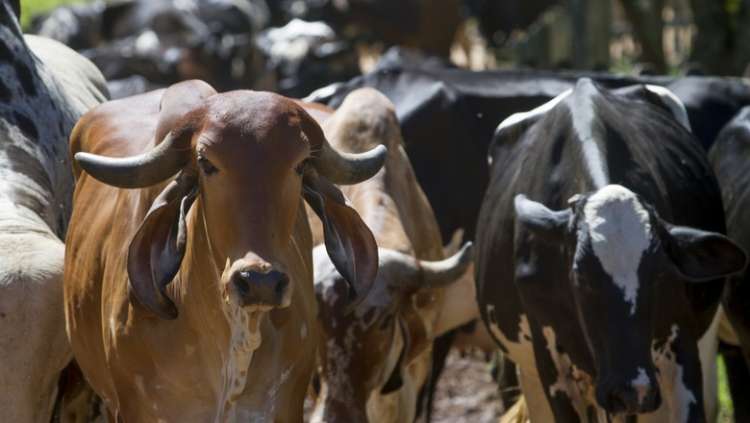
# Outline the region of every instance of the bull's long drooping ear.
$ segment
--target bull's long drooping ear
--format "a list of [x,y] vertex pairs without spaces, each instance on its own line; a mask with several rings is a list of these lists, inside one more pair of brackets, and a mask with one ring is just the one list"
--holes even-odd
[[572,213],[570,209],[566,209],[559,211],[555,211],[551,210],[542,204],[538,202],[530,200],[523,194],[517,194],[514,200],[514,205],[517,217],[523,226],[541,239],[554,241],[560,239],[564,234],[567,229],[570,219]]
[[128,250],[127,264],[130,296],[148,310],[165,319],[174,319],[179,314],[175,305],[165,292],[166,286],[172,281],[179,269],[185,252],[187,238],[185,217],[196,196],[196,181],[194,176],[188,176],[183,172],[163,190],[154,201],[145,218],[132,240]]
[[355,210],[347,205],[345,198],[339,189],[311,169],[305,173],[303,191],[304,198],[323,223],[325,247],[331,260],[338,271],[349,284],[354,293],[355,300],[350,304],[350,308],[359,303],[368,293],[376,277],[378,268],[378,251],[374,236]]
[[747,256],[743,249],[725,236],[718,233],[705,231],[683,226],[672,226],[668,228],[670,238],[666,244],[666,250],[680,274],[690,281],[695,282],[707,281],[727,276],[742,271],[747,263]]

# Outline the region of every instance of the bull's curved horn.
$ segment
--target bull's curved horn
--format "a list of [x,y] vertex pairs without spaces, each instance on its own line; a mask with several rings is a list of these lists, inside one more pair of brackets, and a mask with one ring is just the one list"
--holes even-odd
[[175,148],[177,137],[170,132],[161,143],[149,151],[135,156],[116,158],[81,152],[76,153],[74,157],[79,165],[94,178],[104,183],[121,188],[140,188],[153,185],[174,175],[182,168],[189,158],[189,150]]
[[382,263],[381,267],[392,266],[399,275],[398,288],[410,289],[433,288],[444,287],[458,280],[466,270],[471,261],[472,249],[472,242],[467,242],[457,253],[443,260],[435,261],[418,260],[411,256],[392,250],[381,251],[380,255]]
[[320,153],[313,161],[317,170],[320,175],[325,177],[331,182],[342,185],[355,184],[368,179],[375,175],[382,167],[385,161],[387,150],[385,146],[380,145],[366,152],[360,153],[347,153],[337,151],[326,142],[322,143]]
[[458,280],[466,270],[472,259],[472,242],[467,242],[459,251],[450,257],[440,261],[420,261],[420,265],[422,272],[422,286],[432,288],[444,287]]

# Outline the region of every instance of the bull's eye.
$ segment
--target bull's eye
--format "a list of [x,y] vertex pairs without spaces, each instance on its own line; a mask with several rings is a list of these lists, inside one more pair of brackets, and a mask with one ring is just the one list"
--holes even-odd
[[307,160],[303,160],[296,166],[294,170],[297,175],[302,176],[304,175],[305,169],[307,164]]
[[208,159],[201,155],[199,155],[197,160],[200,168],[204,174],[209,175],[216,173],[218,170]]

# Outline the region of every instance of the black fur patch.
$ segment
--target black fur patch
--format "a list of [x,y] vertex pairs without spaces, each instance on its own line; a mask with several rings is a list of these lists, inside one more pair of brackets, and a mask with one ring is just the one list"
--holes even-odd
[[33,74],[30,68],[24,63],[16,62],[14,65],[17,75],[22,86],[24,91],[30,96],[36,96],[37,92]]
[[8,103],[11,99],[12,94],[10,90],[5,84],[3,81],[0,81],[0,102]]
[[33,142],[35,142],[38,140],[39,134],[35,124],[29,117],[22,113],[17,111],[13,111],[13,116],[19,129],[23,132],[26,137]]
[[7,44],[1,40],[0,41],[0,61],[5,62],[14,62],[15,60],[12,50]]
[[4,151],[11,165],[11,170],[27,176],[41,187],[48,190],[51,190],[51,182],[46,172],[39,162],[38,159],[16,145],[10,144],[5,147]]

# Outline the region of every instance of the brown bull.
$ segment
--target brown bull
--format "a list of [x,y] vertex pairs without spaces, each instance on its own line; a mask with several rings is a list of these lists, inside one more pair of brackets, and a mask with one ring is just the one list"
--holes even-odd
[[377,250],[371,233],[331,183],[357,183],[375,174],[382,165],[386,150],[379,148],[360,155],[340,154],[330,147],[317,123],[294,101],[271,93],[240,91],[218,94],[204,82],[188,81],[154,92],[104,104],[85,115],[75,127],[70,144],[79,168],[65,261],[65,309],[70,341],[83,373],[115,418],[125,422],[301,421],[303,400],[315,360],[316,339],[312,334],[316,310],[312,279],[311,235],[301,198],[305,198],[325,223],[328,251],[357,294],[365,294],[377,271]]
[[401,134],[393,106],[382,94],[370,89],[362,89],[350,94],[339,109],[323,122],[327,137],[338,150],[355,152],[367,150],[383,144],[389,149],[383,170],[367,182],[342,189],[357,211],[373,232],[379,247],[379,271],[373,288],[361,303],[354,304],[344,279],[324,252],[324,246],[317,246],[313,253],[316,293],[321,311],[320,322],[325,343],[320,347],[320,367],[321,390],[313,417],[313,422],[412,422],[417,412],[417,397],[429,374],[432,342],[444,303],[443,289],[464,274],[470,261],[470,245],[444,261],[440,233],[431,208],[417,181],[402,146]]

